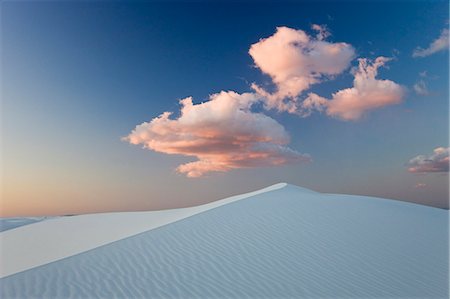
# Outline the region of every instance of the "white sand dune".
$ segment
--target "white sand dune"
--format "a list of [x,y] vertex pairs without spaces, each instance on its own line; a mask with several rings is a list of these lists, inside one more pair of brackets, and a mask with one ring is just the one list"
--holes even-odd
[[[2,233],[2,247],[9,248],[8,258],[16,258],[14,262],[6,261],[7,256],[2,253],[2,265],[5,261],[10,266],[0,281],[0,298],[329,298],[448,298],[448,250],[449,246],[448,211],[414,204],[369,197],[318,193],[286,184],[279,184],[269,188],[202,206],[187,209],[142,213],[126,213],[87,215],[48,220],[13,229]],[[32,237],[36,233],[40,236],[34,240],[22,241],[23,236]],[[26,258],[27,264],[19,261],[26,255],[34,256],[34,260]],[[66,243],[76,238],[83,245]],[[51,255],[34,251],[50,251]],[[3,237],[6,232],[10,236],[8,240]],[[29,248],[23,248],[13,248],[25,245]],[[72,246],[77,248],[70,253]]]
[[285,187],[283,182],[260,190],[193,207],[158,211],[90,214],[55,218],[47,221],[19,227],[9,230],[0,233],[1,257],[0,278],[68,257],[113,242],[174,222],[223,205],[255,195]]

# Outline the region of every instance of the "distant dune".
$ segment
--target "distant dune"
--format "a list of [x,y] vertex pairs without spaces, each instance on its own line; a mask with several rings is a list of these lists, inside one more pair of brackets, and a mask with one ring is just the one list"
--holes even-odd
[[10,218],[0,218],[0,232],[12,229],[18,227],[30,224],[48,219],[51,217],[12,217]]
[[1,249],[1,298],[282,298],[448,298],[449,274],[449,235],[448,223],[449,211],[405,202],[360,196],[324,194],[282,183],[261,190],[194,207],[161,211],[94,214],[52,218],[9,229],[0,233]]

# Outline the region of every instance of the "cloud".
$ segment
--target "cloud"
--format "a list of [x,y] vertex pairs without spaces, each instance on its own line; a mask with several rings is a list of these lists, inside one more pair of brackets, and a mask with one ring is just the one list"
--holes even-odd
[[259,99],[255,93],[246,93],[240,94],[230,91],[210,95],[209,101],[194,105],[191,97],[181,100],[181,115],[177,118],[171,119],[172,113],[166,112],[150,121],[139,125],[124,139],[133,145],[141,144],[146,148],[158,152],[195,157],[198,160],[178,166],[177,171],[185,174],[189,177],[199,177],[210,172],[224,172],[238,168],[259,167],[281,165],[310,161],[310,157],[293,150],[286,146],[290,140],[288,135],[283,126],[273,119],[263,114],[252,112],[250,108]]
[[424,57],[429,56],[437,52],[443,51],[448,49],[449,47],[449,30],[444,28],[441,32],[440,36],[436,39],[426,48],[425,49],[418,47],[413,51],[412,56],[413,57]]
[[428,186],[424,183],[419,183],[415,184],[414,188],[417,189],[423,189],[427,187]]
[[423,79],[419,79],[413,86],[413,88],[416,93],[417,94],[422,96],[426,96],[430,94],[426,83]]
[[331,76],[339,74],[349,67],[351,61],[355,55],[354,47],[346,43],[333,43],[323,40],[330,35],[325,26],[313,25],[313,29],[319,32],[316,37],[309,36],[305,31],[284,27],[277,27],[276,33],[267,38],[262,39],[250,47],[249,52],[256,66],[264,73],[270,76],[276,87],[276,91],[270,92],[253,82],[252,88],[265,99],[265,109],[275,109],[295,113],[297,109],[297,97],[312,85],[318,83]]
[[325,25],[323,25],[313,24],[311,28],[319,33],[316,34],[316,39],[321,41],[322,40],[326,39],[327,37],[331,36],[331,33],[329,31],[327,26]]
[[439,147],[433,150],[433,154],[429,156],[421,155],[415,157],[410,160],[407,165],[409,172],[414,173],[420,173],[443,172],[449,172],[449,148]]
[[392,81],[376,79],[378,68],[382,66],[391,59],[384,57],[378,57],[372,62],[367,59],[358,59],[359,65],[357,69],[353,72],[354,76],[353,87],[341,90],[333,94],[331,99],[327,99],[311,92],[300,106],[300,114],[307,117],[314,110],[325,111],[327,115],[348,121],[354,121],[359,119],[365,114],[372,110],[381,108],[390,105],[398,104],[402,101],[404,94],[404,88]]
[[325,98],[318,95],[314,93],[309,93],[307,97],[301,104],[298,113],[300,116],[305,117],[310,116],[314,110],[315,111],[322,112],[326,110],[330,101]]

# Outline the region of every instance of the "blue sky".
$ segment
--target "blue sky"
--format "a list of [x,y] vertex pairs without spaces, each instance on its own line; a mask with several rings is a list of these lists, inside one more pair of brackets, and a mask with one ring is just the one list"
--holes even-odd
[[[448,3],[444,1],[396,2],[306,2],[289,3],[225,3],[203,2],[191,3],[115,2],[2,2],[2,126],[3,214],[8,215],[64,214],[86,212],[155,209],[184,206],[206,202],[283,181],[323,192],[358,194],[386,197],[442,207],[448,207],[448,171],[408,173],[408,161],[419,155],[431,156],[435,148],[448,147],[448,48],[424,57],[411,57],[416,47],[427,48],[448,26]],[[180,115],[180,99],[192,96],[195,104],[208,101],[209,95],[222,91],[253,92],[250,85],[253,81],[271,91],[277,88],[268,74],[264,74],[249,54],[250,46],[275,34],[276,28],[282,26],[314,35],[313,24],[326,25],[331,34],[326,40],[331,43],[345,42],[353,47],[355,55],[346,69],[328,80],[310,86],[299,98],[311,92],[329,100],[337,91],[352,87],[353,76],[351,70],[358,67],[357,58],[375,59],[380,56],[394,58],[378,69],[378,77],[394,82],[405,89],[401,103],[369,111],[356,121],[347,121],[315,111],[308,118],[275,109],[263,109],[261,102],[252,108],[278,122],[290,136],[289,148],[312,156],[312,162],[236,169],[210,173],[197,179],[176,172],[176,168],[197,158],[151,151],[122,140],[138,125],[155,118],[165,111],[173,112],[174,119]],[[416,93],[414,87],[422,79],[427,89],[425,96]]]

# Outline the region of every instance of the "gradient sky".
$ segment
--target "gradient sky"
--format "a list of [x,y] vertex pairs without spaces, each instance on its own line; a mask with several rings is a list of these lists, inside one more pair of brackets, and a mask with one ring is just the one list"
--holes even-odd
[[[424,154],[428,162],[436,147],[448,148],[449,73],[448,47],[433,49],[432,43],[440,38],[448,24],[448,1],[393,2],[314,2],[266,3],[174,2],[169,3],[139,2],[5,2],[1,2],[2,99],[2,216],[49,215],[109,211],[145,210],[190,206],[261,188],[279,182],[287,182],[322,192],[356,194],[384,197],[448,208],[448,169],[408,171],[413,165],[407,161]],[[261,102],[252,108],[279,123],[290,136],[289,148],[311,156],[313,162],[287,163],[277,166],[249,167],[222,172],[211,172],[195,179],[175,171],[179,165],[193,161],[197,158],[151,151],[123,140],[139,124],[150,121],[167,111],[173,112],[172,120],[180,115],[180,100],[192,95],[194,104],[208,101],[209,95],[223,91],[252,92],[251,82],[272,90],[276,90],[269,76],[261,72],[249,54],[250,46],[273,35],[281,25],[315,36],[312,24],[326,25],[331,34],[326,40],[330,42],[345,42],[353,47],[355,54],[347,69],[305,90],[301,97],[313,92],[327,99],[340,90],[351,87],[359,57],[373,60],[381,56],[393,58],[378,70],[378,78],[390,80],[404,89],[401,103],[371,110],[358,119],[349,121],[317,111],[306,117],[273,109],[263,109]]]

